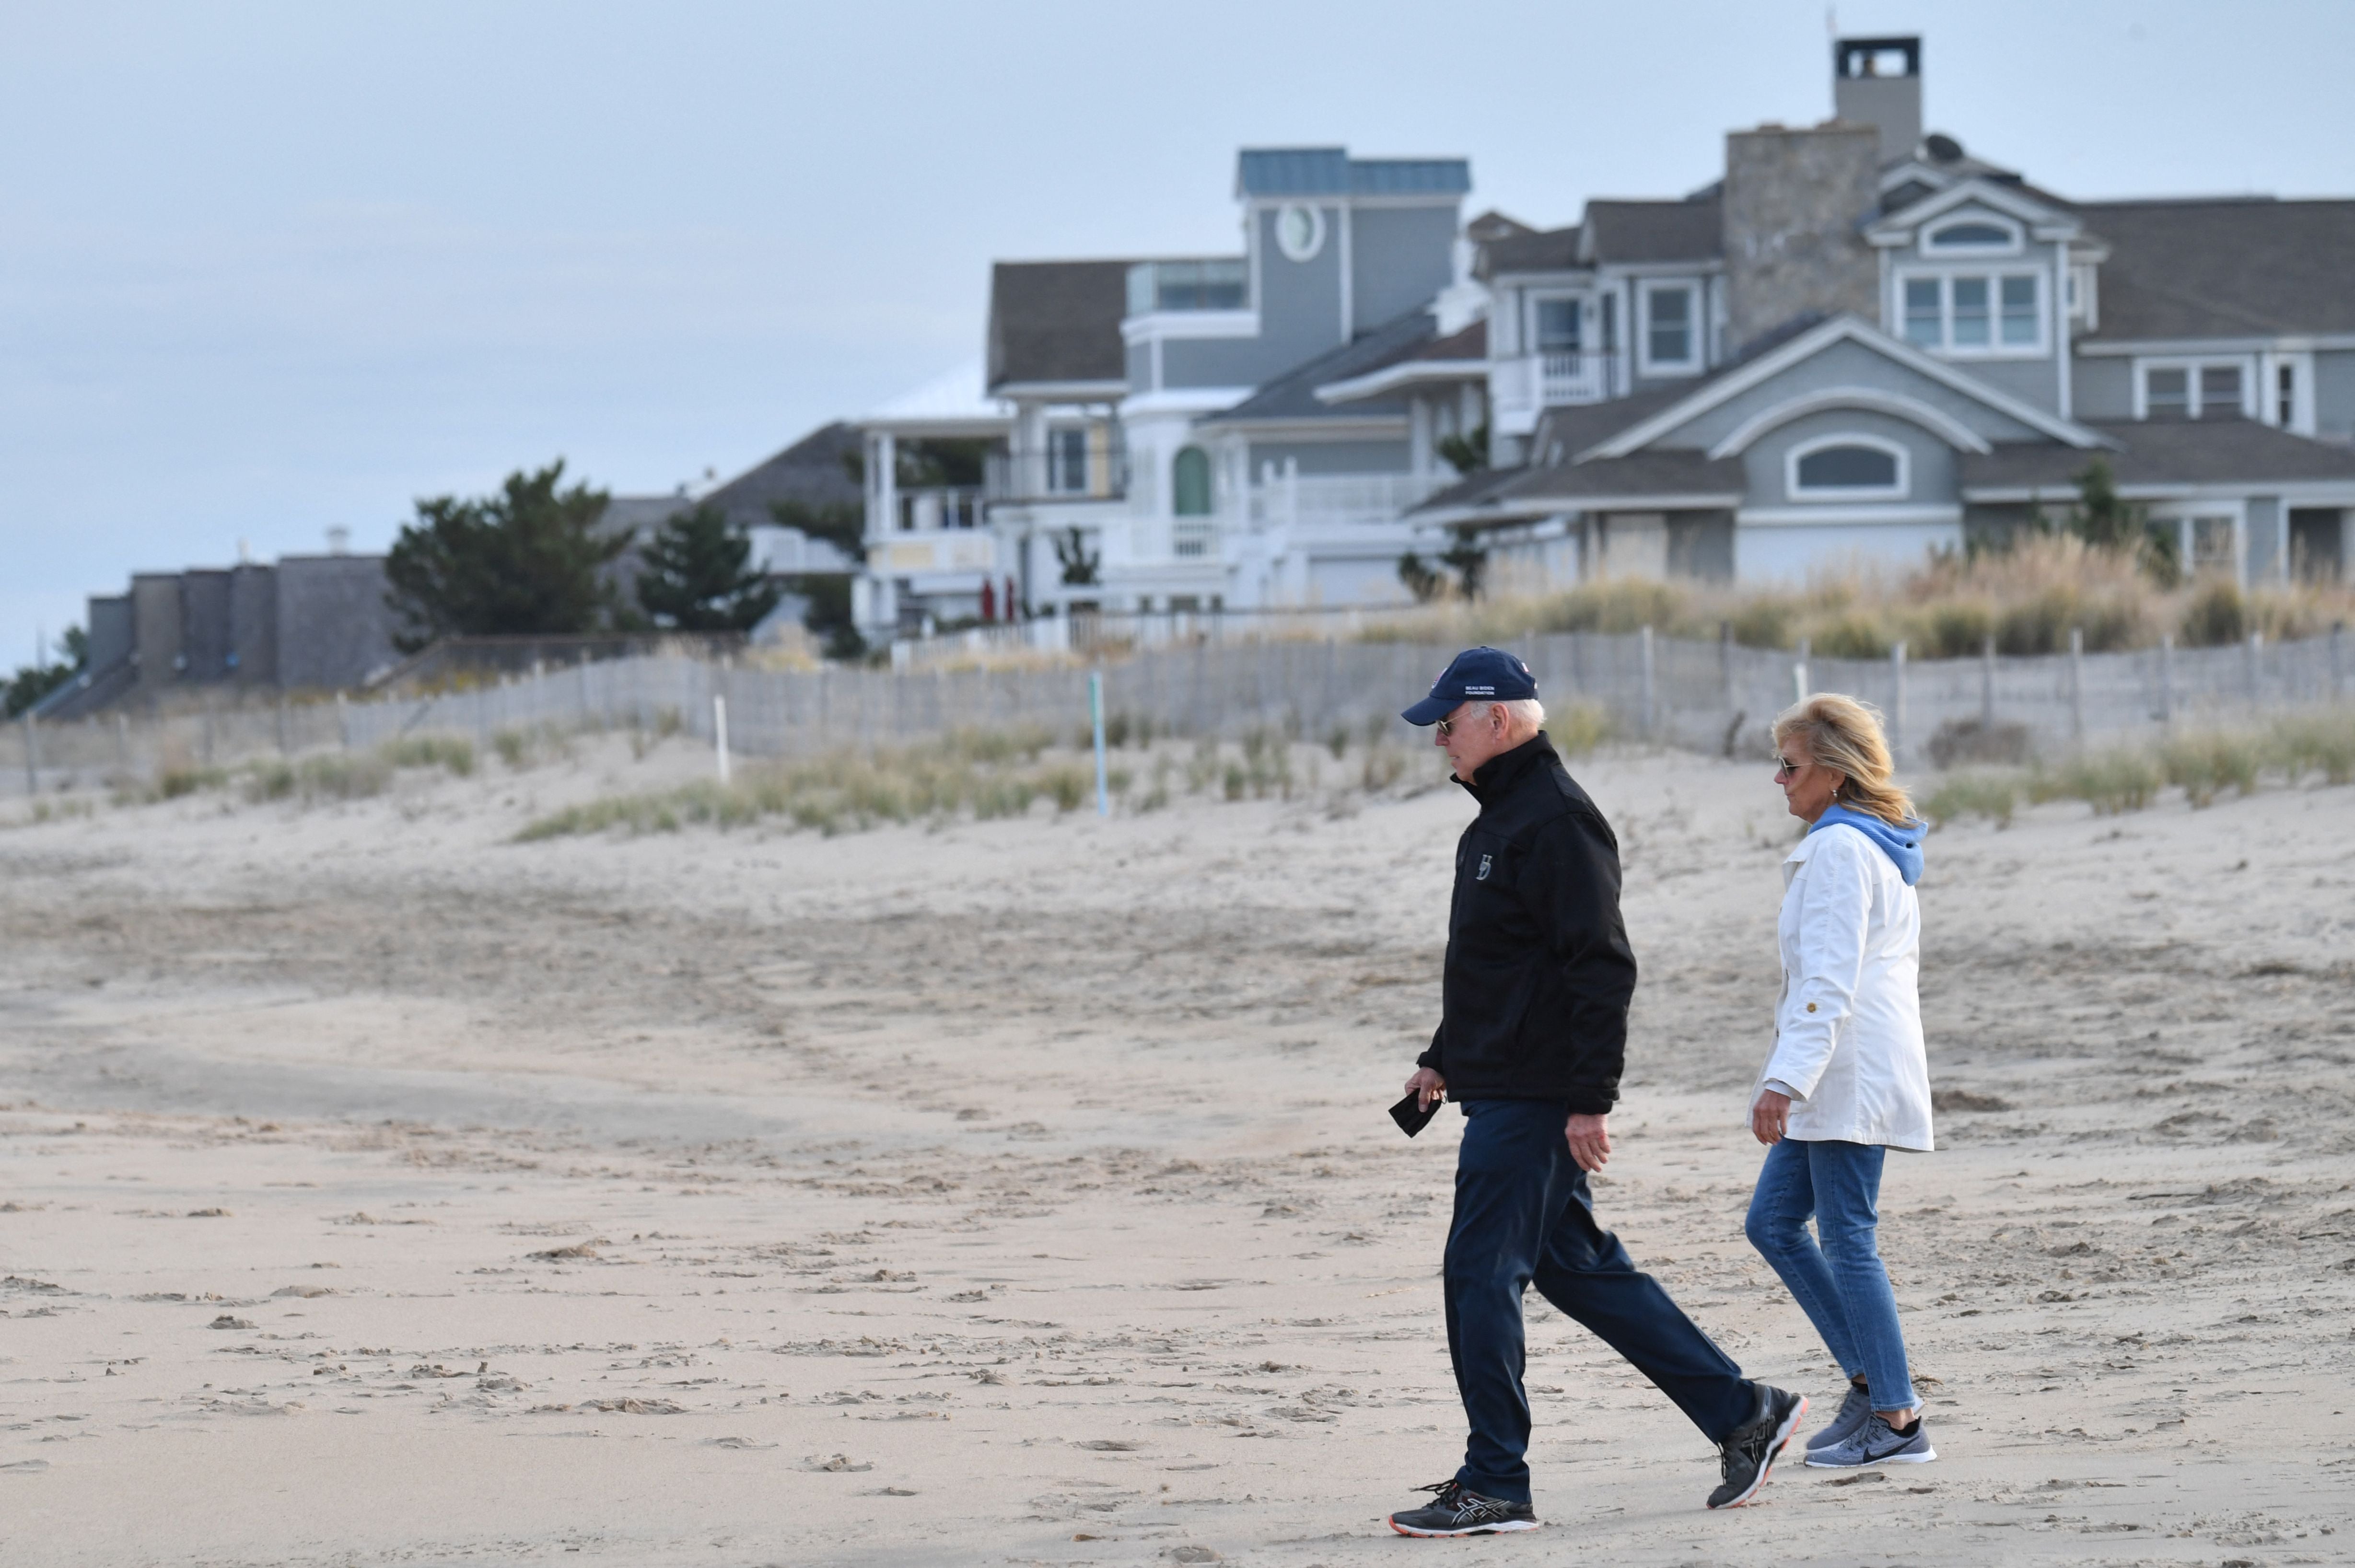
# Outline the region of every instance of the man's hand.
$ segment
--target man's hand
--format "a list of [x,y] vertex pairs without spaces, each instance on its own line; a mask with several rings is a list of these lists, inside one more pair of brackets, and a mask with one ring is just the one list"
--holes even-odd
[[1611,1150],[1606,1115],[1572,1114],[1568,1118],[1565,1134],[1570,1153],[1582,1170],[1592,1173],[1600,1171],[1607,1162]]
[[1752,1122],[1753,1134],[1761,1144],[1772,1147],[1786,1136],[1788,1113],[1791,1102],[1787,1095],[1774,1090],[1764,1090],[1753,1105]]
[[1444,1096],[1444,1080],[1439,1073],[1430,1068],[1420,1068],[1405,1083],[1404,1092],[1418,1093],[1418,1110],[1427,1110]]

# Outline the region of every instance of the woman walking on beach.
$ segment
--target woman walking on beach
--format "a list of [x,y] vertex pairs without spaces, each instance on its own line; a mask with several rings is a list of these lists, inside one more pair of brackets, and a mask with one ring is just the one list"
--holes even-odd
[[1784,863],[1785,891],[1777,929],[1784,976],[1774,1049],[1753,1093],[1752,1130],[1769,1149],[1747,1217],[1746,1234],[1784,1281],[1851,1382],[1834,1422],[1807,1442],[1806,1465],[1844,1469],[1935,1458],[1912,1382],[1893,1293],[1877,1247],[1877,1202],[1885,1151],[1932,1149],[1930,1094],[1918,997],[1919,910],[1914,887],[1923,868],[1922,825],[1894,773],[1876,712],[1849,697],[1823,693],[1785,710],[1775,721],[1776,777],[1791,813],[1811,827]]

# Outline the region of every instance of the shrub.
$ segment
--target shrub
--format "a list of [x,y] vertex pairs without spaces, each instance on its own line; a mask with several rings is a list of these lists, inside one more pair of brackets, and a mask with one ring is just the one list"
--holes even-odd
[[454,775],[466,778],[474,772],[476,758],[473,742],[461,737],[424,735],[400,738],[380,745],[377,754],[387,765],[396,768],[420,768],[442,767]]
[[2280,768],[2294,785],[2309,771],[2319,771],[2329,784],[2337,785],[2355,782],[2355,713],[2340,710],[2277,720],[2266,739],[2265,751],[2272,764]]
[[1727,622],[1734,641],[1745,646],[1780,649],[1791,646],[1794,640],[1793,627],[1797,620],[1798,607],[1787,599],[1775,596],[1763,596],[1746,601],[1730,615]]
[[1882,625],[1873,618],[1859,613],[1847,613],[1815,624],[1810,634],[1814,652],[1821,656],[1859,659],[1876,659],[1887,657],[1892,643]]
[[2179,627],[2180,638],[2190,646],[2226,645],[2244,639],[2247,630],[2246,606],[2238,587],[2230,580],[2211,581],[2197,592],[2184,610]]
[[2243,795],[2254,792],[2264,758],[2258,743],[2246,736],[2222,732],[2175,738],[2160,747],[2159,761],[2167,783],[2181,786],[2189,802],[2197,808],[2210,805],[2227,784],[2233,786]]
[[1608,710],[1595,704],[1581,702],[1565,705],[1561,709],[1549,712],[1545,731],[1558,752],[1566,756],[1584,756],[1612,736],[1615,725]]
[[2027,762],[2030,751],[2029,731],[2023,724],[1998,722],[1989,727],[1976,719],[1945,721],[1926,744],[1934,766],[1943,771],[1962,763],[2019,766]]
[[2168,780],[2147,755],[2136,751],[2115,750],[2075,756],[2050,773],[2039,773],[2030,780],[2030,796],[2038,802],[2067,797],[2085,800],[2101,816],[2145,809]]
[[220,787],[227,780],[227,773],[219,768],[191,766],[177,766],[165,769],[158,777],[155,791],[156,797],[165,800],[179,798],[203,790]]
[[1963,657],[1981,654],[1986,638],[1994,632],[1994,613],[1985,603],[1957,600],[1934,604],[1920,618],[1914,650],[1918,656],[1935,658]]
[[1979,816],[1993,821],[1999,827],[2011,824],[2020,792],[2019,781],[2013,775],[1995,773],[1961,773],[1946,778],[1922,802],[1922,808],[1933,826],[1941,826],[1966,816]]

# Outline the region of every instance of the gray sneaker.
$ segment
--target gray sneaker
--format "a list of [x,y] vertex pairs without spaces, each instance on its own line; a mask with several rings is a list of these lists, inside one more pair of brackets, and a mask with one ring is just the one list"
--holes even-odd
[[1830,1423],[1823,1429],[1807,1439],[1804,1447],[1809,1454],[1829,1447],[1847,1440],[1861,1428],[1873,1413],[1868,1390],[1862,1385],[1851,1381],[1841,1403]]
[[1899,1435],[1881,1415],[1873,1413],[1858,1432],[1839,1444],[1808,1452],[1804,1462],[1810,1467],[1838,1468],[1867,1468],[1887,1464],[1920,1464],[1936,1459],[1927,1434],[1926,1421],[1918,1416],[1911,1431]]

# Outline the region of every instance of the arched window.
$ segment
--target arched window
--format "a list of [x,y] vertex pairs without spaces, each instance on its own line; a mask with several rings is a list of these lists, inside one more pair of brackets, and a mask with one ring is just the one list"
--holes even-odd
[[2020,243],[2018,232],[2001,224],[1981,219],[1966,219],[1948,224],[1931,231],[1927,238],[1927,247],[1932,250],[1973,251],[2009,251]]
[[1177,453],[1173,466],[1173,508],[1175,515],[1182,517],[1205,517],[1211,514],[1211,475],[1209,457],[1199,447],[1188,446]]
[[1793,447],[1788,456],[1787,487],[1794,499],[1857,500],[1898,498],[1909,493],[1909,459],[1904,448],[1892,442],[1863,435],[1837,435]]

